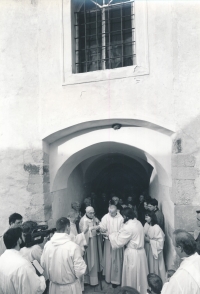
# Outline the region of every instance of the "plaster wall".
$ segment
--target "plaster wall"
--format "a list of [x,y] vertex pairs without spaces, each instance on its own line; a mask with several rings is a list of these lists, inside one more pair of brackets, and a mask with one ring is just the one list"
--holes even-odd
[[[118,79],[116,74],[115,79],[91,83],[87,83],[87,75],[82,83],[63,87],[63,45],[62,22],[62,0],[55,0],[0,0],[0,87],[1,91],[0,108],[1,163],[0,161],[1,179],[0,202],[8,203],[6,211],[1,204],[0,212],[2,231],[9,215],[16,209],[24,215],[25,219],[32,216],[44,222],[46,217],[50,218],[48,208],[50,204],[48,171],[44,172],[45,161],[43,151],[42,140],[51,134],[74,125],[95,120],[109,120],[121,118],[137,119],[153,123],[171,130],[176,133],[173,138],[175,147],[173,152],[172,163],[173,202],[178,203],[175,210],[179,217],[175,221],[177,227],[183,223],[181,217],[182,212],[187,210],[192,216],[188,216],[187,229],[194,227],[194,217],[195,207],[200,206],[199,195],[200,179],[199,174],[200,164],[199,119],[200,107],[199,98],[200,86],[199,79],[200,69],[199,65],[200,55],[200,3],[193,1],[147,1],[147,18],[149,74]],[[162,161],[165,170],[170,170],[170,159],[168,163],[164,154],[155,147],[151,154],[157,156],[158,163]],[[53,173],[72,153],[58,155],[58,165],[52,167]],[[39,185],[34,184],[35,191],[29,191],[28,185],[32,175],[36,171],[34,182],[40,181]],[[37,211],[32,204],[34,194],[46,196],[37,200]],[[110,130],[106,134],[101,134],[99,141],[109,140]],[[36,151],[41,152],[40,160],[32,158]],[[33,169],[24,170],[24,166],[34,165]],[[181,138],[181,148],[177,148],[177,142]],[[145,146],[140,146],[142,150],[149,149]],[[130,138],[121,140],[128,143]],[[138,142],[130,142],[131,147]],[[94,71],[94,75],[98,77],[99,73]],[[70,55],[67,63],[71,64]],[[115,138],[114,142],[122,142]],[[192,157],[192,165],[188,159]],[[91,145],[96,143],[90,140]],[[46,206],[47,212],[43,213]],[[76,145],[74,151],[78,150]],[[39,216],[36,214],[40,210]]]

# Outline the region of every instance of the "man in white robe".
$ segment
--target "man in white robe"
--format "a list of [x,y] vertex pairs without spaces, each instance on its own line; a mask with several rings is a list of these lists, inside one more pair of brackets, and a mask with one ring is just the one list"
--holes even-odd
[[63,217],[57,220],[56,225],[57,232],[53,236],[50,241],[47,242],[44,248],[43,253],[41,257],[41,265],[44,269],[45,275],[50,281],[49,294],[59,294],[63,293],[72,294],[77,294],[82,293],[81,285],[79,278],[84,274],[86,269],[86,265],[81,255],[80,247],[72,241],[69,235],[70,233],[70,222],[67,218]]
[[[106,236],[105,238],[104,244],[103,261],[103,273],[105,276],[105,281],[108,283],[112,283],[113,287],[114,287],[121,284],[122,271],[123,259],[123,248],[114,249],[113,250],[109,240]],[[110,205],[109,209],[109,213],[108,213],[104,216],[103,217],[99,225],[101,230],[102,234],[105,233],[109,235],[120,230],[123,225],[124,220],[118,210],[117,212],[117,207],[114,205]]]
[[99,227],[99,220],[94,216],[95,214],[93,207],[89,206],[86,209],[86,213],[81,219],[79,224],[80,230],[82,233],[85,229],[85,228],[89,227],[89,231],[86,235],[87,242],[87,246],[88,246],[85,252],[84,259],[87,265],[87,270],[84,277],[85,283],[89,284],[93,286],[94,286],[98,284],[98,274],[101,270],[102,252],[102,247],[101,236],[98,235],[96,231]]
[[38,294],[43,293],[46,287],[45,280],[43,276],[38,276],[32,264],[23,257],[21,255],[19,251],[20,250],[21,236],[22,232],[21,228],[10,228],[4,235],[4,243],[8,249],[1,255],[0,260],[0,294]]
[[134,288],[142,294],[146,294],[147,286],[147,279],[148,269],[146,255],[144,248],[144,236],[143,227],[141,223],[135,217],[134,211],[130,208],[124,208],[122,214],[124,220],[124,224],[118,233],[113,233],[108,236],[110,240],[113,249],[123,248],[126,244],[126,248],[124,253],[124,257],[122,275],[122,286],[129,286]]
[[200,257],[196,251],[196,243],[193,236],[187,232],[182,230],[176,230],[174,233],[174,238],[173,242],[175,247],[176,252],[183,261],[181,262],[180,266],[171,278],[169,282],[163,289],[161,293],[164,294],[200,294]]
[[9,228],[8,227],[0,237],[0,256],[5,252],[6,248],[5,244],[4,243],[3,234],[10,228],[19,227],[21,227],[23,221],[23,217],[19,214],[18,213],[14,213],[9,216]]

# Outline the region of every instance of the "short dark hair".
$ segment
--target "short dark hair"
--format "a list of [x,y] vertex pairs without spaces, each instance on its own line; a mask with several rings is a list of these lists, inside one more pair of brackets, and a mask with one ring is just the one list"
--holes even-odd
[[130,207],[126,207],[122,210],[121,215],[122,215],[126,216],[128,219],[134,219],[136,216],[133,210],[134,209],[128,208]]
[[160,277],[157,275],[153,273],[151,273],[147,275],[147,278],[148,284],[151,288],[156,294],[160,294],[163,286],[163,283]]
[[32,232],[37,226],[37,223],[33,221],[27,221],[23,223],[22,227],[22,231],[24,234],[28,234]]
[[154,226],[156,224],[158,224],[157,218],[156,214],[152,211],[146,211],[145,213],[145,217],[146,215],[149,216],[151,219],[151,225]]
[[14,224],[16,220],[22,220],[23,217],[19,214],[18,213],[14,213],[10,215],[9,218],[9,224],[10,226],[13,222]]
[[152,198],[150,196],[146,196],[144,200],[144,203],[145,201],[148,205],[149,204]]
[[196,251],[196,243],[194,238],[191,234],[184,230],[179,229],[175,230],[173,234],[175,235],[176,248],[180,246],[183,250],[188,256],[193,255]]
[[21,237],[22,233],[22,229],[19,227],[15,227],[17,228],[11,228],[6,231],[3,236],[4,243],[7,249],[12,249],[16,247],[17,246],[17,242]]
[[68,218],[64,217],[62,217],[56,221],[56,228],[57,232],[64,232],[66,227],[69,226],[70,226],[70,222]]
[[176,271],[172,269],[169,269],[167,272],[167,278],[171,278]]
[[150,200],[149,203],[150,204],[153,206],[158,206],[158,201],[157,200],[153,198],[153,199]]
[[140,294],[137,290],[133,288],[128,286],[123,286],[125,287],[122,287],[118,293],[119,294]]

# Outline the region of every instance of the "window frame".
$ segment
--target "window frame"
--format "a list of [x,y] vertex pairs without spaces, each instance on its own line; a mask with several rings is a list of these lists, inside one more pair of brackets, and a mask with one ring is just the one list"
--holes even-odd
[[62,37],[63,62],[63,86],[68,85],[102,81],[115,79],[119,79],[149,74],[149,66],[148,43],[147,20],[147,1],[135,0],[134,4],[135,6],[135,26],[136,34],[135,38],[136,44],[136,65],[111,69],[107,69],[99,70],[88,72],[80,73],[76,73],[75,62],[75,44],[74,40],[75,34],[75,23],[74,12],[77,8],[76,4],[74,0],[62,0]]

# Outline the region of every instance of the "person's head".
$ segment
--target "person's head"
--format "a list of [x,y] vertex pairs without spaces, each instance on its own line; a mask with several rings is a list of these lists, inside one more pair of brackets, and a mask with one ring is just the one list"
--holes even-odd
[[115,217],[117,214],[117,207],[114,205],[110,205],[109,208],[109,213],[111,217]]
[[95,212],[93,207],[89,206],[87,207],[86,208],[86,214],[88,218],[93,219],[95,215]]
[[23,217],[19,214],[18,213],[14,213],[10,215],[9,218],[9,223],[10,227],[19,227],[21,226],[23,221]]
[[70,221],[69,219],[65,217],[63,217],[59,218],[56,222],[56,229],[57,233],[65,233],[70,234]]
[[200,210],[198,210],[196,211],[197,215],[197,226],[200,227]]
[[127,207],[123,209],[121,213],[121,215],[122,215],[124,219],[124,223],[126,223],[128,220],[133,219],[136,217],[134,212],[131,208]]
[[22,231],[24,235],[30,234],[37,226],[37,223],[33,221],[27,221],[23,223],[22,226]]
[[148,210],[148,203],[150,203],[151,199],[151,197],[147,196],[146,198],[145,196],[144,202],[144,206],[145,210]]
[[125,287],[122,287],[118,293],[119,294],[140,294],[137,290],[133,288],[128,286],[123,286]]
[[145,221],[149,224],[153,226],[156,224],[158,224],[157,218],[155,213],[152,211],[146,211],[145,216]]
[[160,277],[157,275],[153,273],[151,273],[147,275],[147,279],[149,288],[147,292],[149,293],[156,294],[160,294],[163,286],[163,283]]
[[71,208],[78,212],[79,212],[80,208],[80,203],[76,201],[77,202],[72,202],[71,204]]
[[78,220],[79,214],[77,211],[70,211],[67,216],[68,219],[73,223],[74,223]]
[[84,203],[86,207],[91,205],[91,199],[92,198],[88,197],[84,199]]
[[158,201],[155,199],[151,199],[148,203],[148,210],[153,211],[155,211],[158,207]]
[[175,230],[173,234],[174,236],[173,241],[176,252],[180,258],[189,256],[193,255],[196,251],[196,243],[194,237],[189,233],[187,231],[178,229],[179,230]]
[[114,202],[116,206],[119,202],[119,198],[117,196],[113,196],[112,199]]
[[3,237],[4,243],[7,249],[13,249],[20,250],[20,245],[22,241],[22,229],[19,227],[13,227],[4,233]]
[[171,277],[172,277],[175,272],[175,270],[171,269],[170,268],[167,272],[167,281],[169,281]]
[[144,202],[144,195],[142,193],[139,197],[139,199],[140,203]]
[[121,197],[119,200],[119,204],[122,205],[123,205],[123,199]]
[[128,196],[127,198],[127,202],[133,202],[133,197],[132,196]]

